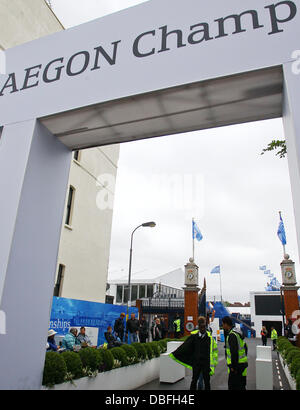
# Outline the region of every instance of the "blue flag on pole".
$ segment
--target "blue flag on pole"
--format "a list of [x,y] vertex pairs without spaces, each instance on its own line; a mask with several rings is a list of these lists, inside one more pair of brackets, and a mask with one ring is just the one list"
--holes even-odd
[[211,274],[220,274],[220,265],[219,265],[215,267],[214,267],[211,272]]
[[278,228],[277,234],[282,244],[282,245],[286,245],[286,237],[285,230],[283,222],[281,215],[280,213],[280,220]]
[[200,241],[204,238],[203,237],[200,230],[197,225],[194,221],[192,221],[193,225],[193,239],[195,239],[195,238],[199,241]]
[[260,266],[259,269],[262,270],[266,270],[266,265],[262,265],[264,266]]
[[266,275],[268,275],[272,272],[269,270],[268,270],[264,271],[265,276]]

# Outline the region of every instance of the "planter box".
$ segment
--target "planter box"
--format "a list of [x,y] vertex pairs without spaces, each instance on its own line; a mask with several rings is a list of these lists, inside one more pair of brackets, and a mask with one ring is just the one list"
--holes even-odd
[[76,380],[72,383],[68,382],[57,385],[51,388],[42,387],[43,390],[133,390],[147,383],[159,378],[159,369],[160,357],[146,361],[147,362],[128,366],[101,373],[100,373],[95,377],[86,377]]
[[289,383],[291,390],[296,390],[296,382],[290,373],[288,366],[287,366],[282,357],[280,353],[279,354],[279,359],[284,371]]

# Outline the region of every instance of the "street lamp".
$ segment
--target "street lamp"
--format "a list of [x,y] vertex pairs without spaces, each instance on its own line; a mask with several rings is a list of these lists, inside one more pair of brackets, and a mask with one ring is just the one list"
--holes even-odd
[[128,319],[129,303],[131,303],[131,275],[132,257],[132,249],[133,239],[133,235],[138,228],[143,227],[151,227],[151,228],[156,226],[156,223],[154,222],[148,222],[140,225],[135,228],[131,235],[130,257],[129,260],[129,266],[128,285],[129,293],[128,297],[127,306],[127,317]]

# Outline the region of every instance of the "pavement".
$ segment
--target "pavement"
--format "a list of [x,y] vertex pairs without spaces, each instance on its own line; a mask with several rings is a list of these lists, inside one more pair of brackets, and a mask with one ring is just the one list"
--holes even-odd
[[[225,357],[224,343],[220,342],[218,343],[219,355],[219,362],[214,375],[211,379],[211,390],[228,390],[228,382],[227,367]],[[141,387],[136,390],[189,390],[192,377],[192,371],[186,368],[186,377],[173,384],[169,383],[160,383],[159,378]],[[261,344],[261,339],[246,339],[248,347],[248,363],[247,386],[247,390],[256,390],[256,346]],[[272,351],[273,369],[273,390],[290,390],[288,382],[279,360],[278,355],[276,351]],[[271,341],[268,339],[268,345],[271,346]]]

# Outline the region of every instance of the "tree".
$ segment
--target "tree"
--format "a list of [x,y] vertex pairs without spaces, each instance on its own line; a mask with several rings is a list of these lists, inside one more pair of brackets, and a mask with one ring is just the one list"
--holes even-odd
[[276,155],[279,155],[280,158],[285,158],[285,157],[287,153],[286,141],[284,140],[273,140],[272,142],[268,144],[267,148],[263,149],[263,150],[261,153],[261,155],[265,155],[263,154],[268,151],[278,150],[280,151],[276,152]]

